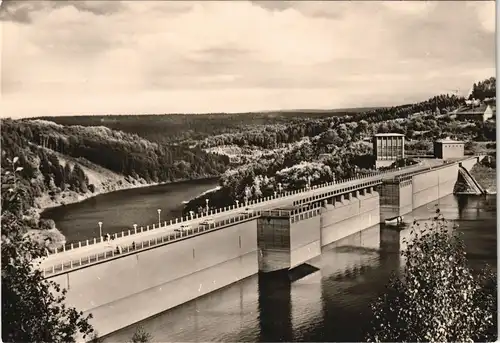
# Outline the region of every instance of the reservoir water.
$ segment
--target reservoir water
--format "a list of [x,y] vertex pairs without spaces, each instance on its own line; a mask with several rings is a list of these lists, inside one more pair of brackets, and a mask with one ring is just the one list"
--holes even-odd
[[[395,231],[377,225],[327,247],[320,256],[308,262],[320,270],[293,282],[281,279],[253,276],[237,283],[113,333],[104,338],[105,342],[128,342],[139,324],[153,336],[152,342],[197,342],[220,341],[230,342],[255,341],[364,341],[364,335],[370,319],[369,303],[382,291],[392,271],[400,265],[399,254],[386,246],[386,237],[391,236],[393,240],[409,234],[409,228],[394,237]],[[153,223],[157,217],[156,208],[162,208],[162,215],[176,217],[180,211],[182,202],[216,186],[216,181],[199,181],[195,183],[177,184],[125,191],[100,196],[81,203],[51,210],[44,215],[53,219],[64,234],[75,240],[88,234],[100,219],[106,229],[120,231],[124,227],[130,227],[134,220],[139,223]],[[458,230],[463,234],[471,264],[479,268],[488,263],[496,269],[497,261],[496,196],[456,196],[450,195],[420,208],[405,217],[405,221],[416,219],[426,219],[432,216],[438,206],[446,218],[459,224]]]
[[54,220],[58,229],[64,234],[68,243],[77,242],[81,240],[90,239],[99,236],[99,220],[103,223],[102,230],[104,234],[108,233],[112,234],[133,228],[134,223],[140,226],[151,225],[158,222],[158,214],[157,209],[161,209],[161,221],[167,221],[181,216],[183,206],[181,201],[188,201],[206,191],[218,187],[218,179],[204,179],[154,186],[124,190],[96,196],[81,202],[49,209],[42,213],[42,218],[49,218]]

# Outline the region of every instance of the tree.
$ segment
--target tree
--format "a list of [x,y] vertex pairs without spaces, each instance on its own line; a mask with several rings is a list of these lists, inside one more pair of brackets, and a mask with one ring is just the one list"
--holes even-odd
[[358,132],[363,133],[361,134],[367,133],[368,129],[369,126],[367,121],[363,120],[360,120],[357,127]]
[[28,238],[25,234],[27,230],[26,223],[23,219],[24,209],[22,205],[24,200],[22,190],[19,186],[19,179],[15,174],[23,169],[16,166],[17,157],[12,160],[12,170],[2,170],[1,176],[2,186],[2,206],[1,213],[2,231],[1,276],[2,290],[2,338],[4,342],[74,342],[78,333],[85,338],[94,331],[88,322],[92,315],[84,317],[82,312],[64,305],[66,289],[61,292],[59,285],[54,282],[45,280],[41,271],[35,265],[35,259],[41,257],[43,252],[42,247]]
[[146,332],[142,326],[138,326],[136,330],[131,339],[131,343],[147,343],[151,342],[152,338],[152,336],[150,333]]
[[82,168],[79,164],[75,164],[72,173],[72,178],[71,182],[74,187],[75,191],[84,193],[87,192],[88,188],[87,189],[88,183],[88,178]]
[[401,253],[405,264],[400,273],[392,278],[386,288],[386,292],[372,303],[373,316],[372,329],[368,336],[369,341],[419,342],[424,341],[460,342],[473,341],[496,340],[496,275],[488,269],[481,271],[478,278],[468,266],[464,243],[459,234],[449,227],[447,222],[437,209],[437,214],[430,225],[426,224],[423,228],[415,221],[411,233],[412,239]]
[[473,86],[473,90],[469,98],[470,99],[476,99],[483,100],[487,98],[492,98],[496,96],[496,78],[494,77],[490,77],[490,78],[474,84]]
[[40,219],[38,224],[40,229],[43,230],[51,230],[56,229],[56,226],[54,220],[50,219]]
[[276,181],[284,185],[286,189],[298,189],[306,186],[310,180],[312,185],[315,185],[332,181],[334,177],[333,173],[330,167],[322,163],[315,163],[303,162],[289,168],[285,168],[275,173],[275,177]]

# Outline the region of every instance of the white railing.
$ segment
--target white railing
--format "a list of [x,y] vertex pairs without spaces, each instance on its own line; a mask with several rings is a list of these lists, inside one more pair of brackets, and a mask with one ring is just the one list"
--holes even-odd
[[[115,239],[143,233],[153,230],[166,228],[170,226],[199,219],[218,214],[225,213],[241,208],[262,204],[268,201],[285,198],[309,192],[327,187],[335,186],[339,186],[343,184],[357,180],[361,181],[370,178],[388,174],[411,168],[418,168],[418,165],[411,165],[413,166],[402,167],[398,169],[380,171],[364,174],[354,178],[343,179],[336,181],[325,183],[311,187],[306,187],[296,190],[277,193],[276,195],[251,200],[246,203],[239,203],[236,205],[227,206],[222,208],[217,208],[208,212],[172,219],[174,220],[164,221],[161,225],[155,224],[138,227],[131,229],[124,230],[118,233],[110,234],[110,238]],[[52,255],[100,243],[106,241],[105,237],[96,237],[75,243],[66,244],[47,254]],[[432,169],[435,167],[431,167],[427,169]]]

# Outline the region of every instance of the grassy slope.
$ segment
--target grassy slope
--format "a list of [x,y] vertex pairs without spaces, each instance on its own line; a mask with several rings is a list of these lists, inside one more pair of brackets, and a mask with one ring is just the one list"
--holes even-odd
[[478,163],[471,169],[471,174],[482,187],[490,193],[496,193],[497,189],[496,180],[496,169],[490,168],[485,166]]
[[45,194],[35,199],[35,204],[37,208],[44,209],[72,203],[78,202],[97,195],[113,191],[130,188],[148,185],[144,180],[137,180],[129,179],[122,175],[116,173],[82,158],[78,159],[49,150],[51,153],[56,154],[62,166],[71,163],[71,165],[79,164],[82,168],[84,172],[89,179],[89,184],[92,184],[96,187],[94,192],[79,193],[69,190],[53,195]]
[[[482,187],[490,193],[496,193],[497,189],[496,174],[496,169],[488,167],[482,164],[478,163],[473,168],[471,171],[471,174]],[[488,147],[488,145],[495,142],[474,142],[472,149],[475,155],[486,155],[490,154],[495,155],[495,148]]]

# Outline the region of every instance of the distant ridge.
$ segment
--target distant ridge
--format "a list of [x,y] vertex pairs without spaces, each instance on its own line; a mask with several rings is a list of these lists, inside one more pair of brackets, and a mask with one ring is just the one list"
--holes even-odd
[[302,112],[307,113],[332,113],[363,112],[386,108],[386,106],[378,106],[376,107],[356,107],[350,108],[328,109],[303,109],[281,110],[262,111],[258,112],[247,112],[250,113],[298,113]]
[[267,115],[288,114],[298,114],[302,113],[315,114],[328,114],[359,113],[386,108],[389,106],[379,106],[377,107],[358,107],[350,108],[328,109],[300,109],[278,110],[266,110],[242,112],[211,112],[181,113],[177,112],[167,113],[121,113],[115,114],[111,113],[105,114],[64,114],[56,116],[49,115],[43,116],[30,117],[15,119],[13,120],[20,120],[29,119],[27,120],[52,118],[63,117],[87,117],[91,116],[100,117],[109,117],[132,116],[163,116],[167,115],[176,116],[187,116],[191,115],[195,116],[218,115],[250,115],[263,114]]

